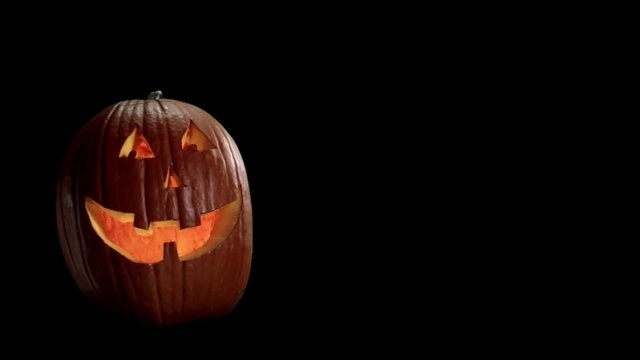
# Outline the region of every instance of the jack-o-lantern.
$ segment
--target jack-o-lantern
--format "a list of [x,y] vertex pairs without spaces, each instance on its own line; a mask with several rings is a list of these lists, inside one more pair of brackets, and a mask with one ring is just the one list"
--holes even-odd
[[252,219],[249,189],[244,165],[236,145],[221,125],[205,111],[184,102],[161,99],[157,91],[146,100],[123,101],[102,111],[81,130],[70,146],[59,177],[57,193],[57,212],[60,244],[69,269],[78,286],[90,300],[107,309],[152,325],[165,326],[194,320],[219,317],[231,311],[240,299],[248,280],[252,251]]

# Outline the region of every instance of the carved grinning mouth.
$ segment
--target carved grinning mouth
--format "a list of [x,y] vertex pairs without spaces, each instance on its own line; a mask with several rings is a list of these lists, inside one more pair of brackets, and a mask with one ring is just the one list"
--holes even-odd
[[236,200],[218,209],[202,214],[200,218],[202,225],[181,229],[178,220],[155,221],[150,223],[148,230],[134,227],[134,214],[116,211],[104,207],[89,197],[85,197],[85,205],[92,227],[105,243],[116,251],[130,260],[139,263],[151,264],[163,261],[164,243],[175,242],[178,255],[181,261],[190,260],[205,254],[217,248],[229,235],[237,222],[241,205],[241,198],[238,192]]

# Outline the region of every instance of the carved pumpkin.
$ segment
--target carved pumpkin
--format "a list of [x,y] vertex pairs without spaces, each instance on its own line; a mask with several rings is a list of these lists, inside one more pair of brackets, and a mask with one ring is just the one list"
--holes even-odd
[[221,125],[205,111],[183,102],[161,98],[153,92],[149,100],[122,101],[102,111],[79,132],[68,150],[59,178],[57,192],[57,213],[60,243],[68,267],[78,286],[90,300],[107,309],[152,325],[163,326],[201,319],[219,317],[231,311],[240,299],[248,280],[252,250],[252,219],[249,189],[244,165],[236,145]]

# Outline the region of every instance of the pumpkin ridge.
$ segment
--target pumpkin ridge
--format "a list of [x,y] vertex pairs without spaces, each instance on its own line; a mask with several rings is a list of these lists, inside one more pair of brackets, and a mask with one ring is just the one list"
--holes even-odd
[[[75,276],[82,276],[83,274],[86,281],[85,283],[94,294],[97,290],[96,282],[89,270],[88,264],[86,258],[86,250],[83,241],[79,241],[79,254],[71,249],[71,245],[66,241],[65,244],[69,255],[67,260],[69,260],[71,264],[70,264],[74,269]],[[78,184],[75,177],[69,181],[68,186],[76,198],[78,195]],[[81,218],[77,211],[73,211],[73,215],[76,219],[75,224],[76,231],[78,232],[78,237],[83,235],[79,231],[81,227]],[[64,228],[64,232],[65,234],[69,233],[69,229],[67,226],[66,222],[59,222]],[[79,147],[77,140],[72,143],[71,147]],[[109,114],[111,117],[117,107],[114,107]],[[80,132],[86,131],[86,125]],[[77,259],[78,255],[82,257],[82,259]],[[99,113],[94,119],[99,117]],[[61,209],[61,213],[63,213],[63,209]],[[83,272],[79,270],[83,268]]]
[[[198,195],[195,190],[195,182],[191,175],[188,172],[184,163],[184,154],[182,151],[180,154],[180,167],[181,173],[188,175],[190,185],[190,189],[186,190],[190,192],[191,207],[197,207],[198,203],[194,198]],[[176,102],[175,105],[177,105],[177,109],[183,119],[187,120],[187,127],[188,127],[192,117],[191,113],[185,112],[183,108],[179,102]],[[199,209],[196,213],[196,218],[199,219],[195,222],[200,223],[200,216],[203,209]],[[207,208],[216,209],[215,203],[211,202],[211,206],[207,206]],[[198,153],[193,156],[202,156],[202,153]]]
[[[150,277],[153,278],[149,282],[153,284],[156,302],[157,305],[156,310],[155,319],[158,324],[163,324],[163,303],[160,288],[154,266],[147,266],[150,270]],[[142,161],[140,165],[141,169],[141,177],[140,182],[143,189],[142,193],[144,197],[143,202],[143,208],[146,215],[149,206],[148,201],[149,197],[147,192],[152,187],[147,185],[147,180],[152,178],[147,176],[147,169],[146,162]],[[144,135],[146,126],[146,105],[147,101],[143,100],[138,100],[135,107],[141,106],[142,110],[142,129]],[[146,220],[147,228],[150,228],[151,220],[147,215]],[[164,251],[164,245],[163,247],[163,253]]]
[[[166,147],[169,160],[167,164],[168,167],[174,166],[177,161],[176,157],[174,153],[172,144],[173,140],[171,136],[171,131],[169,127],[169,123],[167,120],[171,115],[166,110],[163,105],[159,107],[164,115],[160,121],[159,119],[160,125],[158,131],[162,131],[165,139],[166,139]],[[181,191],[185,190],[178,191],[178,189],[170,190],[167,197],[173,198],[177,209],[177,218],[181,220],[182,216],[184,203],[182,198]],[[166,208],[164,211],[167,217],[168,218],[173,217],[168,212]],[[155,100],[161,105],[160,100]]]
[[[97,178],[100,179],[100,185],[96,187],[101,203],[104,201],[104,195],[106,192],[106,182],[103,180],[106,173],[106,169],[107,151],[106,147],[107,141],[105,141],[108,129],[113,118],[120,119],[122,108],[122,101],[114,106],[113,110],[104,121],[104,125],[99,137],[101,142],[97,147],[96,159],[102,158],[102,161],[97,162],[102,166],[97,166],[95,170],[99,171]],[[117,295],[126,309],[130,309],[131,308],[128,300],[119,281],[114,261],[114,255],[111,249],[106,250],[110,266],[106,266],[106,267],[110,273],[110,277],[117,292]],[[118,117],[114,115],[118,113]]]
[[163,309],[160,289],[160,285],[158,282],[158,278],[156,275],[155,267],[151,265],[152,266],[148,266],[151,272],[151,276],[153,277],[153,281],[151,281],[154,285],[157,302],[157,313],[159,321],[158,324],[164,324],[163,317]]
[[[81,242],[81,248],[82,246],[81,253],[83,254],[84,262],[83,266],[85,267],[85,273],[88,274],[92,288],[96,291],[98,287],[97,287],[95,279],[93,279],[93,275],[91,271],[89,271],[89,267],[87,261],[87,251],[84,242]],[[117,103],[114,107],[110,113],[108,114],[107,119],[110,120],[117,112],[120,108],[121,103]],[[80,215],[76,213],[77,222],[79,226],[81,224]],[[77,180],[73,185],[78,192],[78,187]],[[103,174],[99,174],[99,179],[102,179]],[[100,138],[104,139],[104,133],[102,133]],[[101,152],[99,146],[97,152]],[[103,130],[107,128],[106,124]],[[102,180],[101,182],[102,186],[104,183]],[[101,186],[96,187],[101,189]],[[109,269],[113,272],[112,268]],[[95,157],[98,157],[97,153]],[[101,163],[104,165],[104,162]]]

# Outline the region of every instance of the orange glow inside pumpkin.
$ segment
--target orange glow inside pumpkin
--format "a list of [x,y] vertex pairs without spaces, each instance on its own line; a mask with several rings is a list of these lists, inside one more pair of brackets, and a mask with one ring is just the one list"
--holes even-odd
[[142,133],[141,129],[137,125],[132,131],[125,141],[119,153],[119,157],[128,157],[131,152],[135,150],[135,159],[141,159],[156,158],[148,142]]
[[184,184],[174,171],[172,165],[170,165],[165,181],[164,186],[166,188],[180,188],[185,186]]
[[89,197],[85,198],[85,205],[93,228],[106,244],[130,260],[139,263],[153,264],[163,260],[164,243],[175,242],[179,258],[183,261],[192,259],[214,250],[229,236],[237,221],[241,205],[241,199],[238,193],[237,199],[221,208],[201,215],[201,225],[180,230],[179,220],[156,221],[151,223],[148,230],[136,228],[133,224],[134,214],[115,211],[105,208]]

